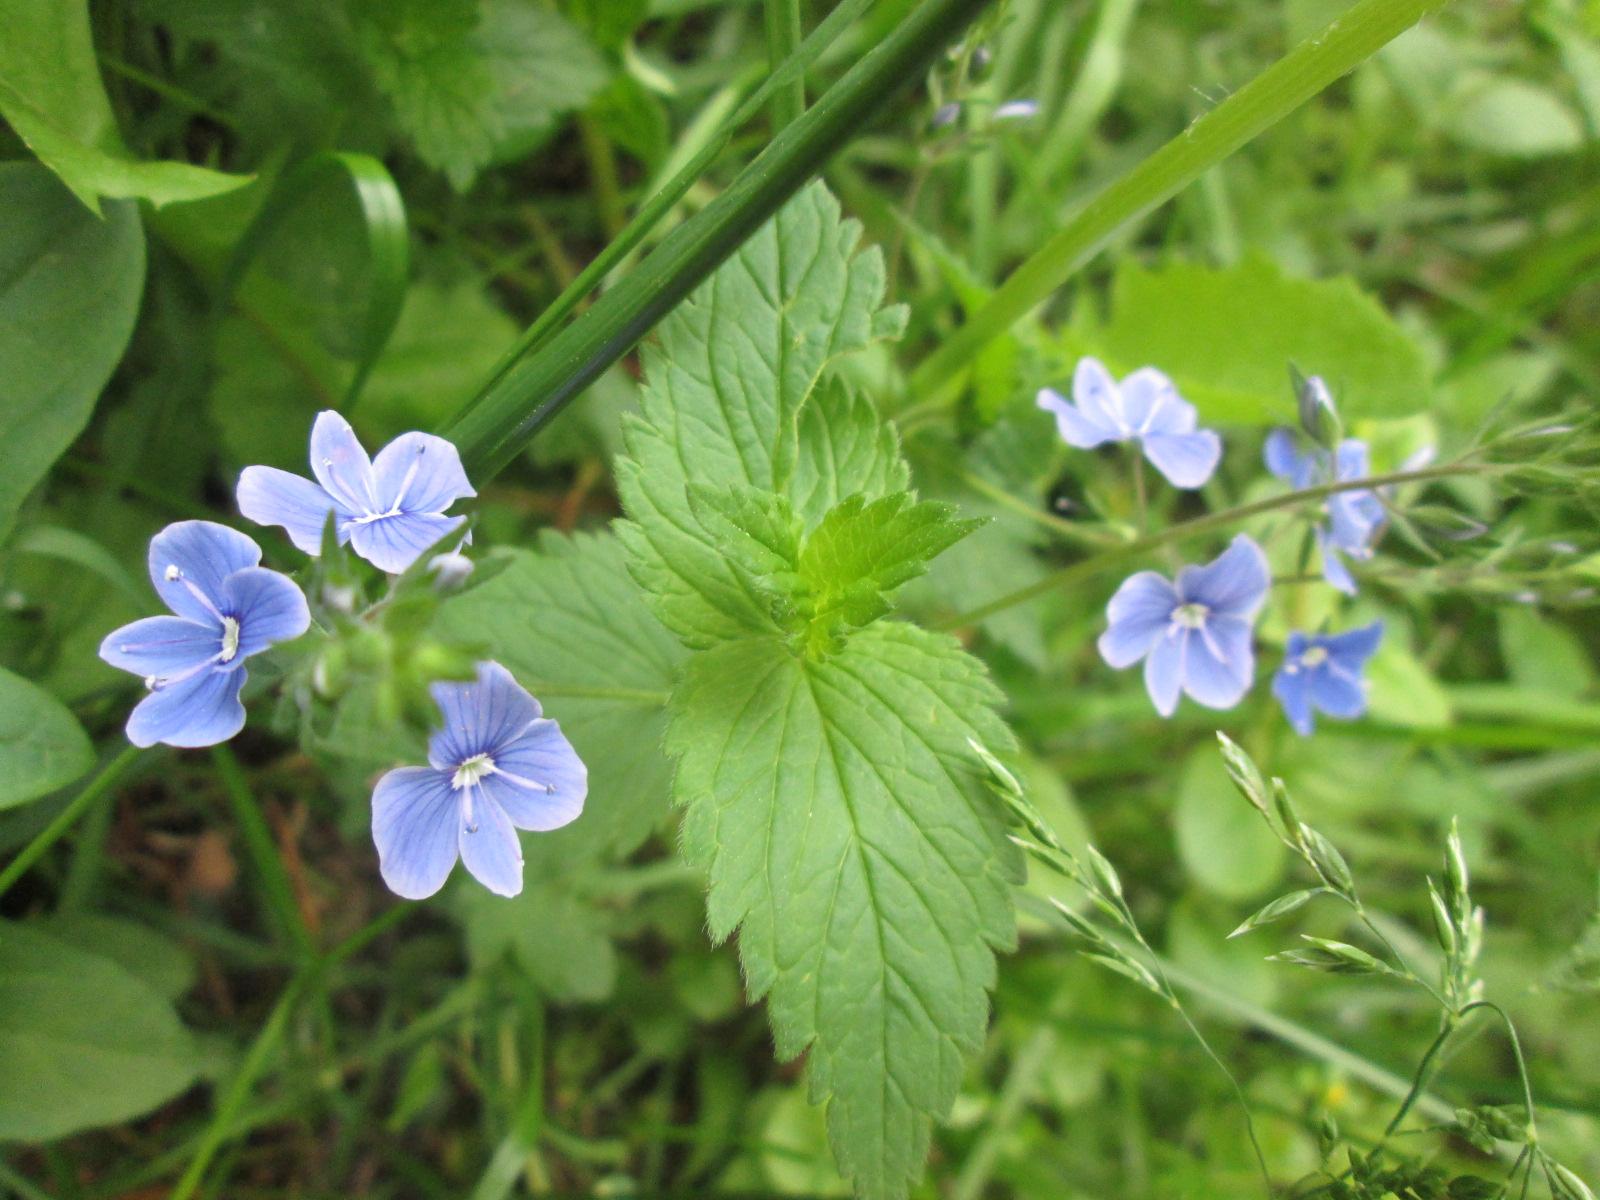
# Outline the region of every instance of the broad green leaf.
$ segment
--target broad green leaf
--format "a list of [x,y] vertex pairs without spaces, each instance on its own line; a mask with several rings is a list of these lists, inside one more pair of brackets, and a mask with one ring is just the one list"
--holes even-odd
[[154,205],[205,198],[243,186],[252,179],[178,162],[143,162],[133,159],[122,145],[97,67],[86,0],[0,0],[0,26],[6,33],[0,40],[0,112],[21,138],[90,210],[99,215],[99,197],[148,199]]
[[0,163],[0,375],[5,387],[6,431],[0,439],[0,536],[6,531],[23,499],[84,428],[100,393],[127,344],[137,314],[144,273],[144,242],[134,206],[125,202],[109,204],[102,220],[85,211],[47,170],[32,163]]
[[981,1041],[995,969],[992,950],[1010,946],[1015,932],[1009,897],[1017,866],[998,814],[984,793],[968,739],[1005,751],[1012,739],[994,710],[1000,697],[979,664],[948,638],[895,622],[879,622],[851,636],[836,655],[820,662],[796,656],[775,639],[738,640],[694,656],[673,699],[669,746],[680,762],[673,794],[685,808],[684,847],[710,873],[709,924],[719,941],[737,930],[750,994],[767,998],[780,1058],[807,1052],[811,1096],[828,1104],[828,1127],[840,1168],[867,1197],[903,1197],[922,1169],[932,1117],[946,1112],[960,1084],[964,1056]]
[[29,929],[46,934],[72,947],[110,960],[169,1000],[175,1000],[192,986],[195,976],[195,965],[188,952],[171,938],[151,927],[131,920],[91,913],[74,912],[57,914],[30,922]]
[[380,89],[392,100],[398,119],[424,161],[444,172],[458,191],[468,188],[480,170],[498,158],[517,153],[549,130],[558,115],[583,106],[607,81],[610,71],[587,39],[566,20],[532,0],[404,0],[400,3],[372,2],[361,4],[363,47]]
[[620,489],[631,520],[618,530],[631,552],[634,572],[668,626],[690,645],[703,646],[756,629],[775,628],[767,603],[730,563],[686,502],[690,482],[745,486],[786,495],[803,521],[812,522],[851,492],[868,490],[902,470],[886,450],[894,444],[870,411],[836,385],[818,389],[818,405],[806,405],[829,361],[899,330],[901,310],[881,308],[884,280],[882,256],[876,249],[854,254],[861,228],[840,218],[838,202],[819,184],[799,193],[661,325],[659,341],[646,349],[641,415],[626,425],[627,457],[617,463]]
[[509,952],[544,994],[554,1001],[568,1003],[602,1001],[611,994],[616,984],[617,960],[602,914],[572,891],[569,881],[531,880],[520,895],[508,900],[475,886],[457,888],[453,898],[466,933],[468,947],[475,963],[488,964]]
[[1510,677],[1520,687],[1570,699],[1578,699],[1593,691],[1596,681],[1595,666],[1584,642],[1574,630],[1527,607],[1507,606],[1498,611],[1501,654]]
[[611,535],[581,535],[571,539],[551,534],[542,539],[537,552],[512,551],[509,566],[492,579],[444,603],[435,629],[465,645],[483,645],[489,656],[505,665],[559,723],[589,768],[589,792],[583,816],[563,830],[524,837],[525,855],[562,868],[602,852],[625,853],[640,844],[666,813],[672,768],[660,748],[665,722],[665,702],[685,652],[654,617],[626,568],[622,548]]
[[1120,269],[1114,281],[1110,321],[1091,338],[1095,350],[1120,374],[1150,364],[1166,372],[1208,421],[1250,423],[1293,422],[1296,410],[1288,379],[1289,364],[1328,380],[1345,417],[1400,415],[1425,408],[1431,380],[1421,351],[1373,298],[1361,291],[1351,279],[1310,280],[1288,277],[1265,258],[1252,258],[1238,266],[1218,269],[1180,262],[1152,270],[1133,264]]
[[24,678],[0,668],[0,810],[27,803],[73,782],[87,772],[94,763],[93,749],[84,731],[70,712],[52,696]]
[[1175,821],[1179,853],[1190,876],[1206,890],[1230,899],[1254,898],[1281,878],[1287,851],[1258,812],[1238,796],[1219,755],[1209,746],[1197,750],[1188,760],[1181,777]]
[[5,1086],[0,1088],[0,1139],[39,1141],[139,1116],[179,1094],[195,1080],[202,1058],[165,997],[109,957],[92,953],[30,924],[0,921],[0,1062],[5,1063]]
[[1474,72],[1458,83],[1444,110],[1444,127],[1454,140],[1468,147],[1511,157],[1539,157],[1570,153],[1581,149],[1586,139],[1583,124],[1562,99],[1545,88],[1526,81]]

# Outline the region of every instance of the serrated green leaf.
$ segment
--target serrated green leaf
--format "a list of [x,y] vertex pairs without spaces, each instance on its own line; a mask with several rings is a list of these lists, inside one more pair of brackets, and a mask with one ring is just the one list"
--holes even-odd
[[513,551],[508,566],[490,581],[443,602],[435,629],[461,644],[482,646],[489,656],[505,665],[555,718],[589,768],[589,793],[583,816],[569,827],[525,840],[524,854],[560,871],[605,851],[617,855],[638,846],[665,814],[672,770],[661,748],[667,698],[684,651],[653,616],[626,569],[622,549],[613,536],[588,534],[570,538],[552,534],[542,538],[537,552]]
[[395,106],[396,116],[425,162],[443,171],[457,189],[464,191],[482,168],[498,157],[518,152],[546,131],[557,115],[583,105],[606,83],[610,70],[584,36],[559,15],[530,0],[407,0],[363,5],[363,48],[378,85]]
[[1313,281],[1288,277],[1271,261],[1258,257],[1221,270],[1181,262],[1153,270],[1130,264],[1119,270],[1114,283],[1111,320],[1093,341],[1096,350],[1121,373],[1152,363],[1167,373],[1207,421],[1294,423],[1297,408],[1285,375],[1290,364],[1328,379],[1335,388],[1335,399],[1344,417],[1403,415],[1427,406],[1430,381],[1422,351],[1381,306],[1347,277]]
[[83,429],[132,332],[144,279],[144,242],[135,206],[123,200],[107,205],[103,220],[90,215],[45,168],[32,163],[0,163],[0,373],[5,383],[5,432],[0,438],[0,535],[5,532],[26,495]]
[[767,597],[731,563],[687,502],[690,482],[709,481],[783,494],[808,525],[849,494],[875,490],[904,471],[880,422],[839,386],[817,387],[828,363],[900,328],[901,311],[881,308],[884,280],[883,256],[874,248],[855,254],[860,226],[841,219],[838,203],[820,183],[800,192],[661,325],[658,343],[646,349],[641,415],[626,424],[627,457],[618,462],[619,485],[630,520],[618,530],[631,552],[632,568],[665,623],[691,646],[707,646],[757,630],[779,631]]
[[1015,936],[1009,894],[1019,865],[995,806],[981,792],[982,769],[966,739],[1004,750],[1012,739],[994,710],[999,696],[979,665],[951,639],[890,621],[857,632],[835,656],[819,662],[794,655],[777,638],[745,639],[694,656],[674,697],[667,745],[680,761],[673,795],[686,809],[683,846],[710,871],[709,925],[718,940],[740,930],[739,947],[752,996],[767,997],[780,1058],[807,1051],[812,1099],[827,1102],[830,1134],[841,1169],[867,1197],[903,1197],[922,1167],[932,1117],[947,1110],[961,1081],[962,1059],[981,1039],[994,972],[993,949],[1008,947]]

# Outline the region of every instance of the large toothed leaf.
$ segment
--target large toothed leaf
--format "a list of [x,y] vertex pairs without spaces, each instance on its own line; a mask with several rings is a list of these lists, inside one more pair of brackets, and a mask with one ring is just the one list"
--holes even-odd
[[979,665],[948,638],[895,622],[880,622],[852,636],[838,653],[820,662],[797,655],[772,638],[735,641],[693,657],[673,702],[668,748],[680,758],[674,797],[686,807],[684,846],[710,872],[709,918],[714,937],[727,938],[735,929],[751,993],[767,998],[781,1058],[807,1051],[811,1098],[828,1104],[828,1128],[839,1166],[864,1197],[903,1197],[922,1169],[932,1117],[946,1112],[958,1089],[963,1059],[982,1039],[996,948],[1010,945],[1014,932],[1008,889],[1015,865],[996,813],[979,786],[979,769],[968,738],[1004,750],[1011,738],[993,708],[999,696]]
[[[801,412],[829,361],[898,331],[902,311],[882,307],[885,268],[876,248],[855,253],[860,230],[855,222],[841,220],[837,201],[819,183],[801,192],[662,324],[659,342],[646,351],[641,416],[627,425],[627,457],[618,463],[620,486],[631,522],[620,530],[632,553],[633,569],[664,621],[690,645],[707,646],[723,639],[776,628],[770,607],[728,563],[719,544],[701,525],[685,496],[690,482],[745,486],[788,495],[803,519],[814,520],[838,498],[834,489],[865,490],[867,482],[819,485],[819,469],[880,477],[893,473],[892,439],[831,384],[826,412],[805,420],[808,443],[801,447]],[[832,429],[851,461],[821,468],[830,458]]]
[[800,194],[663,327],[660,345],[647,354],[644,401],[617,468],[630,521],[620,527],[633,572],[666,624],[694,650],[671,697],[667,749],[679,762],[672,795],[685,808],[684,847],[710,871],[709,924],[718,939],[736,931],[752,995],[767,999],[781,1057],[806,1053],[812,1099],[824,1105],[838,1166],[864,1198],[900,1200],[921,1172],[931,1123],[950,1109],[966,1052],[982,1039],[996,949],[1013,939],[1009,885],[1016,862],[991,800],[981,789],[970,738],[1003,751],[1011,744],[984,667],[950,639],[884,620],[892,593],[971,527],[945,505],[917,503],[893,428],[827,368],[831,360],[897,331],[900,310],[880,308],[884,267],[876,250],[856,251],[857,230],[820,183]]

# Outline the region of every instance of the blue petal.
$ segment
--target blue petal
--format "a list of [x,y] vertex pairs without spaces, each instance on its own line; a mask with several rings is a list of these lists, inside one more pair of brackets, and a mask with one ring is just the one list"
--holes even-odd
[[1385,517],[1385,509],[1376,494],[1369,489],[1329,495],[1326,506],[1329,517],[1329,538],[1338,546],[1348,552],[1359,556],[1367,551]]
[[1132,429],[1139,434],[1188,434],[1197,427],[1197,414],[1194,406],[1183,400],[1169,377],[1153,367],[1143,367],[1128,376],[1120,383],[1123,415]]
[[483,790],[499,803],[515,827],[535,831],[549,831],[570,823],[581,814],[587,792],[587,768],[553,719],[536,719],[520,736],[497,750],[493,756],[496,772],[481,780]]
[[1340,443],[1335,452],[1335,479],[1341,482],[1357,480],[1365,478],[1370,474],[1368,446],[1358,439],[1346,439]]
[[115,630],[102,640],[99,656],[111,666],[145,677],[177,675],[215,657],[221,649],[221,630],[214,622],[200,623],[173,616],[157,616],[136,621]]
[[1331,659],[1357,674],[1363,670],[1367,662],[1378,649],[1384,633],[1384,623],[1380,620],[1362,627],[1320,639],[1320,643],[1328,652]]
[[1328,584],[1346,595],[1353,596],[1357,594],[1357,583],[1325,531],[1318,529],[1317,540],[1321,552],[1324,578]]
[[1169,718],[1176,709],[1184,672],[1185,644],[1192,631],[1188,629],[1177,629],[1157,639],[1145,660],[1144,678],[1147,690],[1159,714]]
[[1117,429],[1079,410],[1058,393],[1050,389],[1041,389],[1037,397],[1038,407],[1054,414],[1061,437],[1071,446],[1081,449],[1092,449],[1111,441],[1118,440],[1123,436]]
[[379,512],[441,513],[456,500],[477,495],[467,478],[456,447],[446,439],[413,431],[397,438],[380,451],[373,464]]
[[543,713],[537,701],[497,662],[479,662],[475,682],[440,682],[429,689],[444,718],[443,728],[430,739],[429,760],[436,768],[452,771],[464,761],[481,753],[493,756],[513,744]]
[[1250,619],[1260,610],[1270,584],[1270,572],[1265,555],[1254,540],[1242,534],[1235,537],[1227,550],[1207,565],[1184,567],[1177,578],[1176,589],[1181,601],[1203,604],[1214,614]]
[[228,670],[205,669],[191,677],[151,692],[133,709],[126,726],[127,737],[135,746],[146,747],[159,743],[188,748],[210,746],[226,741],[237,734],[245,722],[245,711],[238,697],[247,673],[242,669]]
[[1302,669],[1293,669],[1286,664],[1275,674],[1272,689],[1292,727],[1303,736],[1308,736],[1314,732],[1314,718],[1308,692],[1308,673]]
[[1176,487],[1187,489],[1200,488],[1210,479],[1220,460],[1222,449],[1220,437],[1210,429],[1183,434],[1150,434],[1143,437],[1142,448],[1149,461]]
[[330,410],[319,413],[314,423],[310,443],[310,462],[313,473],[326,492],[349,513],[374,513],[385,511],[377,507],[371,463],[349,423],[337,413]]
[[1294,436],[1288,429],[1277,428],[1270,433],[1265,442],[1263,455],[1265,464],[1271,474],[1292,484],[1296,481],[1301,459],[1295,444]]
[[1241,700],[1253,681],[1254,661],[1251,643],[1252,629],[1245,620],[1224,617],[1209,620],[1203,629],[1194,631],[1188,639],[1182,669],[1184,690],[1200,704],[1215,709],[1230,709]]
[[1096,358],[1085,356],[1076,364],[1073,382],[1073,400],[1079,410],[1090,423],[1098,427],[1117,431],[1119,436],[1126,436],[1133,431],[1122,418],[1122,401],[1117,384],[1104,365]]
[[381,874],[388,888],[407,899],[424,899],[440,890],[457,860],[457,836],[461,818],[460,804],[446,774],[429,768],[409,767],[390,771],[379,780],[372,800],[372,834],[379,854]]
[[[241,514],[258,524],[284,527],[296,548],[314,557],[320,553],[323,531],[328,513],[333,512],[346,520],[355,514],[339,506],[330,494],[317,484],[300,476],[271,467],[253,465],[242,472],[236,491],[237,502]],[[342,519],[339,525],[341,542],[349,538]]]
[[223,581],[233,572],[259,564],[261,553],[256,543],[241,533],[214,522],[194,520],[170,524],[150,541],[148,559],[150,576],[158,594],[173,612],[190,620],[210,624],[219,624]]
[[1167,629],[1172,613],[1178,602],[1173,586],[1166,578],[1153,571],[1144,571],[1129,577],[1118,589],[1107,606],[1108,628],[1098,641],[1100,653],[1110,666],[1120,669],[1130,666],[1148,653],[1154,641]]
[[1350,674],[1339,665],[1331,660],[1309,672],[1309,698],[1314,706],[1331,716],[1347,719],[1359,718],[1366,710],[1366,694],[1359,678]]
[[290,640],[304,634],[310,625],[310,615],[304,593],[289,577],[268,569],[256,567],[235,572],[223,584],[223,612],[239,621],[238,657],[242,659],[263,651],[275,643]]
[[353,522],[350,528],[350,544],[357,554],[388,574],[400,574],[410,567],[417,559],[465,522],[465,517],[447,517],[424,513],[403,513],[398,515]]
[[475,824],[460,823],[458,841],[461,859],[469,871],[491,892],[508,897],[520,894],[523,881],[523,859],[519,840],[511,821],[497,802],[480,792],[474,814]]

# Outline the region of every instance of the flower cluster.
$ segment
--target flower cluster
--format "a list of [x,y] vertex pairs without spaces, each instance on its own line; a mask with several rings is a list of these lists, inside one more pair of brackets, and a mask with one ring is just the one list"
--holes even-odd
[[[1159,714],[1171,717],[1184,693],[1203,706],[1225,710],[1239,704],[1254,682],[1255,625],[1273,584],[1265,552],[1252,538],[1239,534],[1222,554],[1208,564],[1185,566],[1172,578],[1144,570],[1123,581],[1107,605],[1108,627],[1097,643],[1102,658],[1115,669],[1143,663],[1146,688]],[[1112,443],[1131,443],[1174,486],[1191,490],[1207,483],[1220,463],[1223,444],[1215,432],[1198,428],[1197,414],[1165,374],[1144,366],[1118,382],[1098,360],[1084,357],[1075,368],[1071,401],[1047,388],[1038,393],[1038,406],[1055,416],[1061,437],[1074,448],[1089,449]],[[1383,637],[1381,621],[1341,633],[1292,631],[1272,689],[1292,727],[1302,735],[1313,732],[1315,712],[1342,719],[1358,718],[1366,709],[1365,669]],[[1278,428],[1266,439],[1265,458],[1269,471],[1298,491],[1356,482],[1369,477],[1368,447],[1356,438],[1318,444],[1334,408],[1325,383],[1316,377],[1297,381],[1306,436]],[[1313,530],[1325,581],[1348,596],[1358,587],[1346,560],[1367,561],[1387,521],[1383,499],[1375,489],[1343,487],[1321,495]]]
[[[440,889],[458,857],[489,890],[508,897],[522,890],[522,857],[516,830],[552,830],[577,819],[586,798],[586,767],[558,727],[501,664],[483,662],[471,683],[436,682],[430,690],[444,720],[429,744],[429,768],[402,767],[383,776],[374,792],[372,824],[384,880],[401,897],[424,898]],[[99,649],[106,663],[141,676],[149,692],[128,717],[127,736],[137,746],[209,747],[234,737],[246,722],[241,696],[247,658],[307,633],[313,618],[304,592],[289,576],[260,567],[261,548],[242,533],[210,521],[185,521],[168,526],[150,542],[149,569],[154,588],[173,615],[142,618],[109,634]],[[424,554],[454,542],[429,562],[441,585],[457,586],[473,568],[461,553],[466,517],[446,515],[457,500],[475,496],[454,444],[421,432],[404,433],[370,459],[347,421],[335,412],[322,412],[314,422],[309,446],[312,480],[263,465],[243,470],[236,497],[242,514],[259,524],[282,526],[297,549],[316,558],[330,537],[390,576],[404,575]]]

